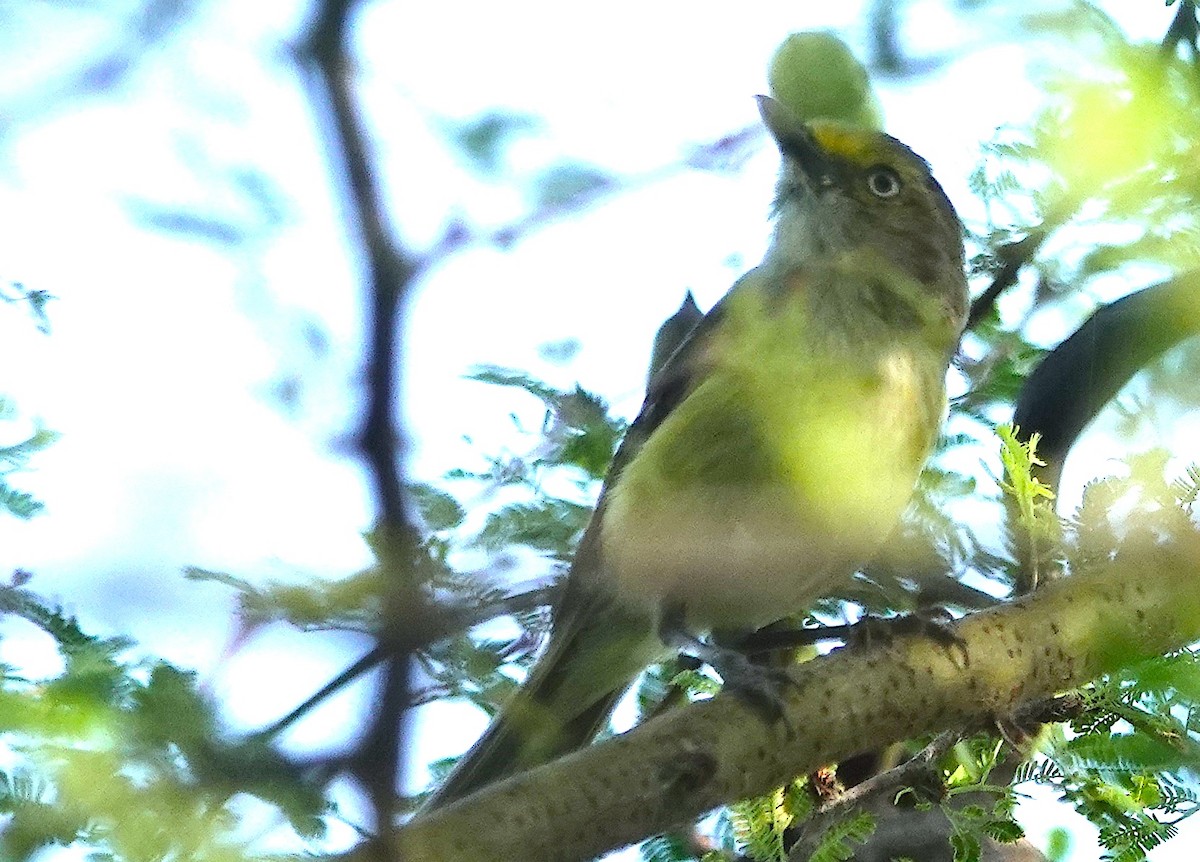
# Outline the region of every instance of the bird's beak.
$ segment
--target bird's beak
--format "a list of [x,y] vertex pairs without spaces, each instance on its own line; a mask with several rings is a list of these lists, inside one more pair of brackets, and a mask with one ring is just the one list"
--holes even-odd
[[768,96],[760,95],[757,99],[761,116],[782,154],[797,164],[814,185],[826,185],[832,177],[832,166],[829,158],[815,140],[808,126],[804,123],[787,107],[780,102]]

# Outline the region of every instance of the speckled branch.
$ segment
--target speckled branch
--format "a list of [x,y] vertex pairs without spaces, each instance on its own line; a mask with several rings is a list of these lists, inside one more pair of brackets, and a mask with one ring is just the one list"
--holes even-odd
[[1199,535],[1171,546],[1130,548],[1101,572],[1059,581],[1011,604],[975,614],[957,625],[964,649],[946,649],[918,636],[902,638],[885,647],[843,649],[795,669],[782,720],[770,727],[735,697],[723,696],[668,713],[632,731],[496,785],[410,823],[398,836],[408,862],[471,860],[583,860],[690,821],[721,804],[768,791],[792,778],[855,753],[866,740],[878,747],[926,732],[973,726],[1143,658],[1158,655],[1200,638]]

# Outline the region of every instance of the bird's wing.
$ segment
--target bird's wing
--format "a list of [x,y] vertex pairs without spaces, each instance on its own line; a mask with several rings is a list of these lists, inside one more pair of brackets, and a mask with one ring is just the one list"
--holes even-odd
[[559,605],[555,611],[555,630],[567,625],[576,613],[588,613],[588,607],[596,600],[608,600],[603,569],[599,565],[599,531],[608,492],[615,484],[627,464],[633,459],[650,436],[703,378],[709,363],[712,335],[725,315],[731,297],[738,293],[760,288],[763,276],[759,267],[744,274],[692,329],[649,380],[645,399],[638,414],[629,427],[613,458],[592,517],[576,552]]
[[428,812],[516,772],[546,762],[589,743],[604,725],[613,708],[638,673],[663,656],[663,648],[652,619],[639,609],[626,607],[618,599],[615,580],[605,571],[599,539],[607,492],[653,432],[704,376],[712,334],[724,315],[729,295],[753,288],[760,277],[753,270],[742,277],[718,304],[694,326],[650,379],[646,399],[613,458],[594,513],[577,548],[554,619],[551,637],[525,682],[423,808]]

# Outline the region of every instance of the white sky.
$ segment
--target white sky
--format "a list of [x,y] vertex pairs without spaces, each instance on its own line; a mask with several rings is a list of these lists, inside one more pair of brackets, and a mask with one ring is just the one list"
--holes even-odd
[[[47,502],[46,514],[26,524],[0,518],[0,573],[19,566],[35,573],[34,589],[60,598],[94,628],[132,633],[148,651],[204,671],[232,722],[256,726],[302,699],[350,660],[356,639],[270,630],[232,658],[221,657],[232,630],[228,592],[181,581],[179,568],[192,564],[264,579],[346,575],[369,562],[360,535],[372,514],[360,467],[344,457],[361,336],[358,274],[303,84],[280,51],[302,20],[295,3],[222,1],[154,52],[127,91],[35,112],[30,122],[0,132],[0,277],[53,293],[51,338],[40,336],[20,314],[0,312],[0,363],[3,392],[64,436],[20,482]],[[513,149],[513,170],[534,173],[563,155],[635,178],[675,163],[688,148],[756,122],[753,94],[765,91],[765,62],[790,30],[835,28],[862,53],[861,4],[731,4],[616,0],[592,9],[553,2],[370,4],[361,29],[361,76],[397,226],[413,248],[431,243],[456,213],[481,226],[501,226],[524,211],[520,193],[475,179],[446,151],[435,123],[501,107],[543,117],[544,131]],[[563,385],[579,381],[627,411],[636,410],[652,333],[689,287],[706,309],[763,250],[776,156],[765,143],[760,153],[738,174],[678,174],[531,234],[507,253],[479,245],[447,259],[419,287],[408,316],[405,414],[414,435],[412,474],[427,479],[511,441],[509,416],[520,397],[460,380],[465,370],[482,361],[523,368]],[[968,12],[951,3],[918,0],[904,5],[905,39],[916,57],[962,56],[917,81],[878,82],[889,130],[927,157],[965,216],[975,216],[965,183],[983,141],[1001,124],[1021,122],[1037,107],[1028,67],[1047,59],[1015,31],[1018,4],[998,1]],[[264,167],[290,206],[284,226],[236,255],[138,228],[122,203],[130,198],[228,212],[240,199],[189,165]],[[65,12],[52,40],[9,40],[0,74],[0,106],[112,35]],[[344,745],[355,733],[345,711],[363,702],[353,691],[296,727],[294,745]],[[440,730],[423,738],[423,755],[460,752],[482,725],[482,716],[449,706],[427,711]],[[1107,3],[1136,37],[1159,39],[1173,11],[1155,2]],[[304,396],[296,415],[286,415],[263,397],[279,375],[303,371]],[[1054,822],[1079,820],[1063,807],[1023,809],[1036,842]],[[540,359],[539,344],[577,338],[583,349],[565,369]],[[304,319],[318,320],[328,333],[330,353],[315,357],[294,333]],[[27,637],[0,640],[0,660],[35,662]],[[1099,440],[1090,458],[1071,462],[1075,483],[1100,470],[1108,454]],[[1181,838],[1152,855],[1156,861],[1191,858]],[[21,15],[19,4],[0,0],[0,12]],[[0,633],[29,634],[10,620]]]

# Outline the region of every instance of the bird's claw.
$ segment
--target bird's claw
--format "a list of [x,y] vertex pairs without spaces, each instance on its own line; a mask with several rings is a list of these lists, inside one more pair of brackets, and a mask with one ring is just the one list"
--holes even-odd
[[866,616],[856,625],[852,642],[865,646],[888,644],[898,636],[913,635],[928,638],[950,653],[956,653],[955,664],[964,668],[969,666],[969,655],[965,642],[952,626],[953,620],[944,610],[936,609],[941,612],[920,612],[884,618]]
[[[744,655],[734,650],[715,648],[713,653],[706,660],[722,678],[725,691],[739,698],[752,709],[768,724],[773,724],[782,719],[786,720],[786,689],[799,687],[796,681],[786,668],[765,665],[752,662]],[[793,730],[788,723],[789,733]]]

